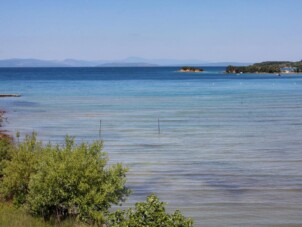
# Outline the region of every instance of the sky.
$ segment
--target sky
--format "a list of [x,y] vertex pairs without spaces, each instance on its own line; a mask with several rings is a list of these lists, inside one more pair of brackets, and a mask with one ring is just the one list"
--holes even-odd
[[15,58],[35,58],[49,60],[70,58],[88,60],[109,60],[121,59],[134,56],[150,59],[193,59],[211,62],[235,61],[240,62],[255,62],[267,60],[286,60],[297,61],[302,59],[302,31],[301,27],[302,15],[302,0],[296,0],[136,0],[11,0],[0,0],[0,59]]

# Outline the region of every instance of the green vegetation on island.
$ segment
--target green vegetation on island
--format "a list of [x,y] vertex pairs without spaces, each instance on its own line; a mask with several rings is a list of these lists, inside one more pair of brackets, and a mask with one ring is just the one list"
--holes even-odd
[[301,73],[302,71],[302,60],[297,62],[283,61],[269,61],[260,63],[256,63],[252,65],[246,66],[239,66],[241,67],[233,66],[231,65],[226,68],[226,73]]
[[187,66],[185,66],[181,68],[180,71],[181,72],[203,72],[204,70],[200,68],[193,67]]
[[0,139],[0,226],[18,226],[21,222],[21,226],[49,226],[53,225],[66,226],[89,226],[115,227],[119,226],[126,227],[151,226],[149,227],[163,226],[188,227],[193,226],[193,221],[189,218],[184,217],[178,210],[171,214],[166,212],[165,205],[153,194],[148,197],[146,202],[137,203],[134,209],[112,211],[112,205],[121,205],[132,191],[126,187],[126,174],[128,169],[121,164],[108,164],[108,155],[102,151],[103,144],[99,140],[90,144],[83,142],[77,145],[72,138],[67,136],[63,145],[44,144],[37,140],[35,133],[25,137],[24,141],[19,141],[19,134],[17,134],[17,142],[13,143],[7,139]]

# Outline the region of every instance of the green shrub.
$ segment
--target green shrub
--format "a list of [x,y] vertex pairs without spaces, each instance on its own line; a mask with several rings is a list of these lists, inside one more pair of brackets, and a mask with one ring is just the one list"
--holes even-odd
[[110,214],[108,224],[112,227],[139,227],[143,226],[154,227],[167,227],[165,226],[174,227],[189,227],[193,226],[193,222],[191,218],[186,218],[177,210],[172,214],[168,214],[165,210],[165,203],[159,201],[159,199],[153,194],[148,197],[146,202],[140,202],[135,204],[135,210],[131,209],[131,208],[126,211],[119,210],[115,212]]
[[37,142],[35,133],[30,136],[26,136],[26,137],[23,143],[13,145],[8,151],[7,156],[8,158],[2,162],[4,167],[3,172],[3,178],[1,182],[1,197],[7,200],[13,200],[14,204],[18,206],[23,205],[26,201],[26,196],[27,198],[29,187],[28,189],[30,179],[32,175],[36,173],[37,169],[37,165],[40,159],[41,159],[41,155],[44,149],[41,142]]
[[34,216],[46,220],[53,220],[57,223],[67,219],[86,223],[103,227],[106,222],[108,226],[147,226],[151,227],[156,226],[179,226],[188,227],[193,226],[192,220],[185,218],[178,210],[173,214],[166,213],[164,203],[160,202],[156,196],[152,195],[147,198],[147,202],[137,203],[134,210],[130,209],[126,211],[117,211],[111,214],[109,210],[113,204],[118,205],[125,200],[131,191],[125,186],[127,169],[120,164],[108,165],[108,158],[106,153],[102,151],[102,142],[96,141],[91,144],[85,143],[75,144],[74,140],[67,136],[63,145],[42,144],[42,142],[37,141],[36,134],[25,137],[24,141],[13,144],[9,143],[0,143],[0,152],[1,156],[0,163],[2,177],[0,179],[0,187],[1,197],[10,203],[12,200],[14,205]]
[[129,194],[129,190],[125,186],[126,179],[125,175],[127,171],[121,164],[113,165],[106,168],[107,160],[107,155],[101,151],[102,147],[102,143],[97,141],[91,145],[84,143],[76,146],[71,138],[66,138],[66,145],[63,147],[58,147],[50,149],[38,166],[38,171],[31,179],[29,187],[28,205],[31,213],[47,218],[54,216],[58,219],[71,215],[75,216],[84,222],[101,224],[105,222],[105,216],[112,204],[119,204]]
[[10,150],[12,145],[11,141],[12,142],[9,138],[3,137],[4,138],[0,138],[0,179],[4,178],[3,177],[3,170],[5,166],[6,161],[10,159]]
[[36,140],[36,134],[27,137],[23,142],[15,145],[10,154],[11,158],[3,170],[3,178],[1,184],[1,195],[7,200],[13,200],[17,206],[25,205],[31,214],[44,217],[46,219],[54,217],[59,221],[60,219],[73,216],[85,222],[98,224],[104,222],[104,218],[112,204],[118,204],[123,201],[130,192],[125,186],[127,169],[120,164],[113,165],[109,167],[107,165],[107,157],[106,153],[102,152],[102,143],[98,141],[91,144],[83,143],[76,145],[72,139],[67,137],[63,146],[49,144],[45,146]]

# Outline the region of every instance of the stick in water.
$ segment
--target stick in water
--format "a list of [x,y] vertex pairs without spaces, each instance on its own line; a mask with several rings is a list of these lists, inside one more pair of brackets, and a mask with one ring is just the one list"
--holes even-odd
[[160,134],[160,121],[158,116],[158,134]]
[[99,133],[99,138],[101,141],[102,137],[102,120],[100,120],[100,124]]

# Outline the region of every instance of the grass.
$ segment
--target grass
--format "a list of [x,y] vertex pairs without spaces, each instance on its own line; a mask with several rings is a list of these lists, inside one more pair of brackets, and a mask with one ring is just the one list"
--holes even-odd
[[32,216],[27,213],[24,209],[20,208],[19,209],[15,208],[12,204],[6,203],[0,203],[0,226],[11,227],[49,227],[53,226],[62,227],[87,227],[88,225],[80,223],[78,223],[74,220],[69,219],[64,221],[60,223],[55,223],[54,221],[46,222],[41,218],[32,217]]

